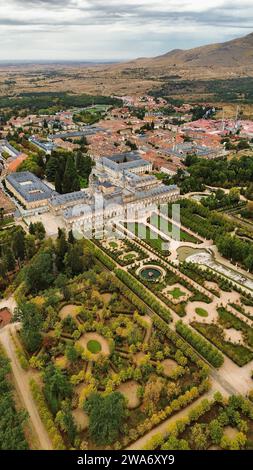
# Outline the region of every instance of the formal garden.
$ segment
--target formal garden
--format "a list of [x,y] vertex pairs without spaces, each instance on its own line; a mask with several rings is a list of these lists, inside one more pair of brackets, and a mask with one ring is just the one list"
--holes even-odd
[[250,326],[235,315],[223,307],[217,308],[217,320],[210,323],[203,323],[200,321],[195,321],[191,322],[191,326],[192,326],[207,339],[239,366],[243,366],[253,360],[253,330]]
[[[21,328],[14,339],[18,358],[24,370],[31,375],[30,386],[42,420],[56,449],[73,448],[79,449],[124,448],[158,424],[192,402],[208,389],[208,369],[190,347],[176,333],[169,329],[169,313],[141,284],[127,287],[129,274],[119,269],[114,269],[116,276],[110,272],[112,266],[110,258],[90,241],[67,241],[63,233],[59,233],[56,243],[46,242],[44,250],[33,259],[32,264],[21,271],[17,291],[18,306],[14,317],[21,322]],[[51,250],[56,253],[58,266],[72,266],[72,272],[56,275],[53,270],[48,280],[50,268],[48,264]],[[73,249],[83,256],[79,274],[76,264],[70,262]],[[43,268],[44,289],[37,287],[36,280],[37,270],[42,264]],[[61,254],[65,251],[64,260]]]
[[[219,369],[224,363],[224,354],[241,367],[253,359],[252,330],[249,323],[252,304],[251,296],[234,289],[234,285],[210,270],[205,270],[191,263],[183,263],[176,267],[162,256],[149,256],[147,250],[135,240],[106,239],[101,241],[75,240],[60,229],[57,240],[41,241],[38,253],[22,266],[12,285],[18,305],[14,319],[21,322],[20,330],[14,338],[17,356],[23,368],[30,377],[30,387],[40,415],[55,449],[119,449],[127,447],[161,423],[192,403],[209,389],[208,367],[201,357],[213,368]],[[205,433],[205,449],[215,445],[224,448],[246,445],[245,437],[240,441],[245,426],[236,425],[229,414],[216,445],[206,427],[198,428],[190,438],[187,426],[175,438],[184,446],[196,449]],[[225,292],[230,298],[230,310],[218,304]],[[169,445],[165,439],[154,447],[159,449]],[[226,406],[215,402],[210,409]],[[220,408],[213,419],[219,421]],[[193,317],[189,317],[189,305],[193,310]],[[127,261],[122,260],[124,255],[130,255]]]
[[117,238],[117,234],[115,232],[115,237],[107,238],[100,240],[94,240],[98,247],[102,248],[105,253],[106,253],[122,266],[127,266],[131,264],[136,261],[140,261],[148,257],[138,244],[133,241],[121,236],[123,238]]
[[[149,261],[143,261],[141,264],[135,263],[128,267],[128,272],[142,283],[146,287],[153,292],[156,296],[179,316],[183,318],[186,314],[186,307],[189,302],[200,301],[208,303],[212,302],[212,295],[208,296],[202,293],[197,288],[193,286],[190,280],[188,281],[181,276],[175,273],[169,265],[161,261],[156,260],[156,264],[151,265]],[[160,271],[161,275],[156,278],[154,283],[154,276],[149,276],[150,266],[158,272]],[[147,276],[143,276],[143,271],[146,267]]]

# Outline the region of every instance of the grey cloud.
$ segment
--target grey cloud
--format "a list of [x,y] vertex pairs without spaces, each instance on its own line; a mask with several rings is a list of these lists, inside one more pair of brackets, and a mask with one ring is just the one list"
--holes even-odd
[[[4,25],[51,25],[53,24],[65,26],[100,25],[108,25],[118,23],[135,26],[149,22],[156,24],[156,23],[167,26],[171,24],[189,23],[198,25],[225,26],[245,28],[249,28],[253,27],[252,21],[253,11],[253,6],[249,8],[249,4],[245,2],[225,1],[221,7],[211,8],[201,12],[191,11],[185,11],[176,8],[176,3],[171,4],[172,10],[165,12],[154,5],[152,10],[146,5],[137,1],[134,5],[125,3],[111,4],[102,0],[88,0],[83,7],[81,6],[77,7],[75,0],[14,0],[22,6],[39,6],[48,9],[55,8],[63,10],[69,8],[73,11],[77,12],[77,19],[73,19],[65,20],[54,17],[43,20],[39,17],[30,21],[20,20],[15,17],[15,11],[11,18],[0,18],[0,24]],[[231,13],[236,11],[236,16]],[[179,2],[182,8],[183,3]]]

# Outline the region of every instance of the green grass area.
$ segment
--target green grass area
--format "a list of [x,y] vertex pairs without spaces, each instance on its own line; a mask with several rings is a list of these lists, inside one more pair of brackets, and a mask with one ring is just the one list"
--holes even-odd
[[[151,216],[150,224],[154,226],[160,230],[162,232],[169,236],[173,235],[172,236],[172,238],[176,239],[176,237],[172,234],[173,228],[177,227],[172,223],[164,218],[165,217],[154,215]],[[182,229],[180,229],[180,241],[182,242],[186,242],[198,244],[202,241]]]
[[171,291],[168,291],[169,294],[172,295],[172,296],[174,299],[178,299],[186,294],[182,291],[181,291],[179,287],[177,287],[175,288]]
[[124,260],[130,261],[136,259],[136,255],[132,253],[128,253],[130,254],[127,254],[124,256]]
[[87,348],[91,353],[96,354],[100,352],[102,348],[101,349],[101,345],[98,341],[94,340],[90,340],[87,344]]
[[165,254],[169,251],[163,247],[167,244],[169,245],[169,242],[164,239],[155,232],[145,225],[141,223],[140,224],[136,223],[128,223],[123,225],[132,233],[137,236],[148,244],[153,248],[164,254]]
[[196,314],[202,317],[208,317],[208,313],[205,309],[201,308],[196,308],[195,310]]
[[113,242],[109,242],[110,247],[114,249],[117,249],[118,248],[118,244],[116,242],[112,241]]

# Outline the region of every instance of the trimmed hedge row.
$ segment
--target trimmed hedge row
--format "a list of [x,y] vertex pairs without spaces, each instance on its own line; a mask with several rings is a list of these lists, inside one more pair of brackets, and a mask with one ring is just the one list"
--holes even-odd
[[41,419],[47,431],[52,443],[54,450],[64,450],[65,446],[62,438],[54,422],[53,417],[48,408],[43,394],[38,384],[32,379],[31,379],[30,383],[30,387],[34,401],[36,402],[37,408]]
[[147,291],[147,289],[141,284],[131,275],[124,271],[120,269],[116,269],[115,272],[116,276],[130,289],[137,295],[153,310],[168,323],[171,322],[171,316],[169,310],[165,307],[163,307],[159,301],[157,301],[153,294]]
[[86,242],[87,246],[92,249],[93,252],[96,258],[105,266],[110,270],[113,271],[116,267],[117,266],[115,262],[105,253],[102,250],[89,240],[87,238]]
[[[195,400],[203,393],[208,390],[208,383],[204,381],[201,386],[197,387],[193,387],[189,390],[184,393],[174,400],[166,407],[162,410],[157,413],[153,414],[150,418],[147,418],[144,422],[140,424],[135,428],[130,430],[129,434],[123,438],[123,447],[126,447],[132,442],[143,436],[153,428],[169,417],[178,412],[182,409],[186,407]],[[122,448],[122,444],[119,442],[114,443],[114,449],[118,450]]]
[[219,352],[217,348],[212,345],[198,334],[194,332],[186,325],[180,321],[176,323],[176,331],[188,342],[212,365],[216,368],[220,368],[224,361],[223,355]]

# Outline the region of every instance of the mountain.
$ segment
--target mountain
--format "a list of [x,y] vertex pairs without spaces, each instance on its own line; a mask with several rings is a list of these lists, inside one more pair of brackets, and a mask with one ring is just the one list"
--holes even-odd
[[224,68],[245,67],[253,68],[253,33],[252,33],[244,37],[235,39],[227,42],[214,44],[198,47],[188,50],[175,49],[163,55],[153,58],[143,58],[119,65],[123,68],[138,68],[136,67],[152,68],[156,69],[157,67],[164,68],[168,67],[169,68],[177,66],[180,68],[197,67],[205,67],[216,68],[220,67]]
[[253,32],[247,36],[226,42],[199,47],[185,51],[183,50],[175,50],[161,56],[155,58],[154,61],[164,65],[168,62],[168,65],[181,65],[206,66],[210,66],[214,67],[217,66],[230,67],[248,65],[253,65]]

